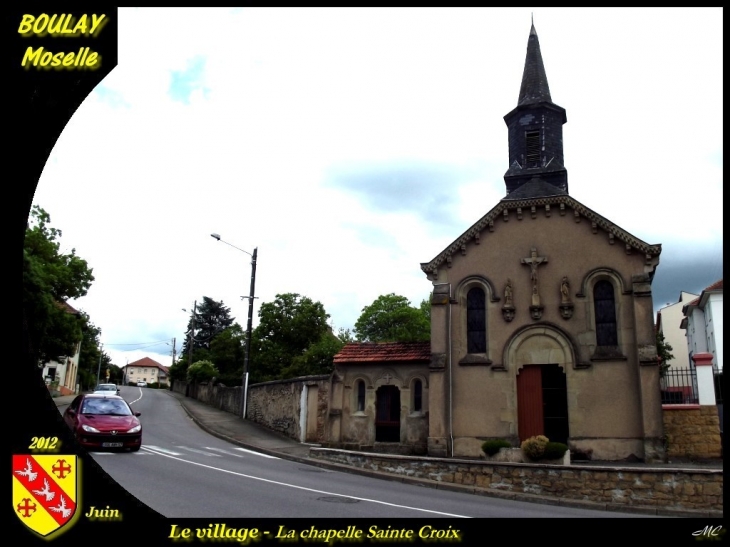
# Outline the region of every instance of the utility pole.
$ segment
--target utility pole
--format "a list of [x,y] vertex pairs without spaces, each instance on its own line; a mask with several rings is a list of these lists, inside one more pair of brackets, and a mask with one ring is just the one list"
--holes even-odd
[[192,327],[190,331],[189,338],[189,361],[188,366],[192,365],[193,346],[195,323],[197,312],[197,299],[194,303],[192,319]]
[[251,272],[250,293],[248,297],[249,301],[249,305],[247,323],[247,337],[244,361],[243,386],[242,385],[243,393],[241,411],[242,418],[246,419],[247,405],[248,377],[249,370],[250,352],[252,333],[252,322],[255,285],[255,277],[257,258],[257,248],[254,248],[251,265],[252,267]]
[[173,338],[172,341],[172,365],[176,364],[175,363],[176,353],[176,338]]

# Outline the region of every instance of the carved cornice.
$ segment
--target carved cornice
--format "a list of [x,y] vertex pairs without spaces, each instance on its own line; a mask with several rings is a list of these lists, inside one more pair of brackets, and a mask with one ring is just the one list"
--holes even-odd
[[549,217],[552,210],[551,206],[555,205],[562,216],[565,209],[572,209],[577,222],[583,217],[590,221],[592,229],[599,227],[609,234],[608,240],[611,244],[615,238],[626,244],[627,250],[634,249],[647,255],[647,258],[659,256],[661,252],[661,244],[649,244],[629,233],[568,195],[557,195],[553,196],[516,200],[503,199],[498,204],[431,261],[426,263],[421,263],[421,269],[427,274],[432,274],[445,264],[449,266],[453,255],[457,253],[466,254],[468,243],[480,244],[482,232],[486,231],[494,231],[495,221],[501,217],[507,223],[510,210],[531,210],[538,207],[542,207],[545,215]]

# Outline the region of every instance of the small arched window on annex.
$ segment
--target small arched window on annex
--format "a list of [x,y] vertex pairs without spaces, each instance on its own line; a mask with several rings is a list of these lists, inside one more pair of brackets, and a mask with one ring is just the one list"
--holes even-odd
[[424,415],[427,410],[427,383],[421,376],[415,376],[409,380],[410,394],[410,414],[414,416]]
[[366,384],[364,379],[360,378],[357,378],[354,383],[353,395],[354,399],[353,404],[354,413],[361,414],[365,414],[366,402]]
[[624,292],[624,284],[620,275],[612,269],[602,268],[589,273],[584,279],[580,296],[588,297],[590,304],[590,322],[595,335],[595,349],[591,357],[591,361],[610,360],[626,360],[625,356],[621,350],[621,331],[620,326],[621,306],[620,297]]
[[461,306],[460,321],[461,333],[460,337],[463,341],[466,352],[459,356],[459,365],[491,365],[492,362],[489,357],[488,330],[488,306],[494,292],[492,285],[487,279],[480,277],[471,277],[464,280],[457,289],[458,300]]

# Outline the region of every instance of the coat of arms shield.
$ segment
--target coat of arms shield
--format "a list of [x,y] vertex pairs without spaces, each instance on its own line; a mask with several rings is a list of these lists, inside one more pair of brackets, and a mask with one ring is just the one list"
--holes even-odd
[[12,464],[13,487],[12,492],[14,514],[32,531],[46,538],[59,531],[72,525],[79,513],[79,490],[80,478],[78,457],[74,455],[43,454],[14,454]]

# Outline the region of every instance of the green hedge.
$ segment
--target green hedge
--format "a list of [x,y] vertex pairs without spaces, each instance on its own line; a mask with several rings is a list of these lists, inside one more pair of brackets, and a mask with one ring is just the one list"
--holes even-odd
[[501,448],[511,448],[511,442],[501,439],[497,439],[495,440],[488,440],[483,443],[481,449],[482,447],[483,452],[489,456],[492,456],[498,453]]

